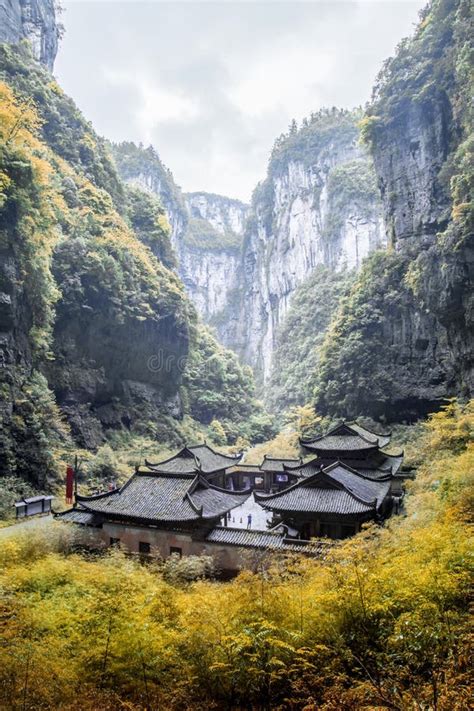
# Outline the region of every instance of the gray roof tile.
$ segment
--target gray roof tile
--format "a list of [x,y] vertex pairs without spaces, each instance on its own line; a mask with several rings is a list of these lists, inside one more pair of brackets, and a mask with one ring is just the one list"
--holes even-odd
[[225,469],[238,463],[242,455],[232,456],[223,454],[214,450],[206,444],[185,447],[172,457],[166,460],[154,464],[147,461],[145,462],[153,471],[166,473],[170,472],[193,475],[198,471],[204,473],[212,473],[220,470]]
[[261,469],[265,471],[283,472],[286,466],[296,466],[301,461],[295,458],[277,458],[269,457],[265,456],[260,466]]
[[336,451],[340,452],[349,451],[368,451],[378,447],[386,446],[390,440],[390,434],[378,435],[363,427],[355,423],[341,423],[327,432],[326,434],[310,440],[301,439],[301,443],[305,448],[316,451]]
[[328,547],[324,543],[294,540],[286,538],[279,534],[268,531],[252,531],[241,529],[222,527],[216,527],[207,535],[206,541],[217,544],[230,545],[247,548],[266,549],[295,552],[307,552],[320,553]]
[[94,521],[94,513],[78,508],[74,508],[57,514],[56,513],[55,518],[60,518],[65,521],[85,525],[93,525]]
[[318,469],[295,484],[275,494],[261,494],[254,492],[255,499],[264,507],[276,511],[287,511],[346,515],[355,514],[363,514],[375,511],[387,495],[390,487],[390,481],[377,482],[368,479],[338,462],[327,467],[323,470]]
[[88,510],[112,517],[131,518],[154,522],[187,521],[218,518],[228,511],[242,504],[249,495],[249,492],[232,492],[214,487],[197,475],[192,479],[185,475],[143,472],[137,471],[121,489],[90,497],[78,497],[79,504]]

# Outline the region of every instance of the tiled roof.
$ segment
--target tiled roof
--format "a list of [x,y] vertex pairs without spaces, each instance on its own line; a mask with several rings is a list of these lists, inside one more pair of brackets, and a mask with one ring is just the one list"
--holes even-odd
[[333,451],[337,452],[354,451],[368,451],[376,448],[385,446],[390,440],[390,436],[386,434],[382,435],[377,435],[355,423],[342,423],[332,429],[324,435],[318,437],[311,440],[307,440],[301,439],[301,443],[304,448],[316,451]]
[[380,505],[386,496],[390,486],[390,481],[378,482],[367,479],[339,462],[322,469],[318,470],[281,492],[274,494],[260,494],[254,491],[254,497],[263,507],[276,511],[287,511],[347,515],[374,512]]
[[389,479],[397,473],[403,462],[403,453],[396,455],[390,455],[380,450],[361,459],[352,459],[350,455],[346,457],[341,453],[336,453],[333,455],[317,456],[307,462],[296,469],[293,467],[288,467],[288,471],[300,476],[310,476],[315,473],[320,469],[329,466],[337,461],[341,461],[345,465],[367,478],[378,481]]
[[185,447],[172,457],[166,460],[154,464],[146,461],[147,466],[154,471],[158,472],[187,474],[191,475],[199,471],[203,473],[212,473],[229,467],[238,463],[242,455],[233,456],[227,455],[217,452],[206,444]]
[[191,521],[196,520],[218,518],[228,511],[242,504],[249,495],[249,492],[230,492],[211,485],[199,476],[195,476],[192,480],[186,475],[143,472],[137,471],[121,489],[90,497],[77,497],[80,505],[90,511],[114,517],[139,519],[149,522]]
[[241,463],[229,467],[226,469],[226,473],[232,473],[241,472],[246,473],[244,472],[252,473],[256,474],[261,473],[261,469],[259,465],[256,465]]
[[320,553],[328,547],[323,543],[314,543],[307,541],[301,541],[286,538],[279,534],[268,531],[255,531],[225,527],[216,527],[207,536],[206,541],[217,544],[237,546],[246,548],[267,549],[296,552],[307,552]]
[[283,472],[286,466],[288,467],[298,465],[300,462],[300,460],[293,458],[274,458],[265,456],[260,466],[261,469],[265,471]]
[[56,518],[60,518],[68,522],[72,522],[77,524],[88,525],[93,525],[94,521],[94,514],[88,511],[78,508],[73,508],[55,515]]
[[379,447],[384,447],[390,442],[391,438],[391,432],[385,432],[378,434],[372,431],[367,428],[362,426],[355,422],[345,423],[352,429],[367,440],[377,442]]

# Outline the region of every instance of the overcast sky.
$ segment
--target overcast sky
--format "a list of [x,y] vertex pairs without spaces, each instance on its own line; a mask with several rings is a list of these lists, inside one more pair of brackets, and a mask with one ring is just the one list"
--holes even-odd
[[391,55],[400,38],[412,33],[422,2],[410,0],[279,2],[166,2],[65,0],[62,20],[66,29],[55,65],[55,74],[65,91],[72,96],[99,133],[115,141],[132,140],[153,145],[185,191],[205,190],[248,200],[257,182],[265,176],[266,166],[273,141],[295,117],[298,121],[323,106],[353,107],[369,100],[373,80],[384,59]]

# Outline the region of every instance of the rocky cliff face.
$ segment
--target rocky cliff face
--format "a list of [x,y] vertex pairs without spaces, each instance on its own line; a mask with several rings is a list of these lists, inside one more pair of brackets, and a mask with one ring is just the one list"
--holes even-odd
[[23,40],[28,40],[34,57],[52,71],[58,47],[59,28],[56,19],[56,12],[54,0],[0,0],[0,42],[16,44]]
[[381,207],[371,163],[367,155],[358,145],[358,132],[355,115],[347,112],[321,112],[300,129],[279,140],[274,149],[267,178],[255,192],[253,202],[253,217],[249,222],[243,253],[243,289],[240,320],[238,325],[235,346],[256,369],[264,383],[271,373],[272,359],[278,328],[286,314],[296,289],[320,264],[336,271],[358,269],[368,253],[385,245],[385,235]]
[[[472,6],[465,0],[436,0],[426,11],[413,40],[401,47],[397,56],[389,63],[379,81],[374,103],[369,112],[369,136],[384,203],[384,210],[392,242],[396,250],[412,260],[408,276],[418,307],[412,317],[427,324],[426,349],[439,351],[438,363],[445,363],[440,376],[448,394],[458,393],[469,396],[474,386],[473,346],[474,304],[473,295],[474,261],[472,189],[473,170],[472,139],[472,113],[469,106],[473,88],[472,65],[469,60],[472,35]],[[432,393],[429,379],[426,383],[427,396]]]
[[221,342],[229,344],[231,329],[228,320],[229,316],[235,316],[236,296],[239,287],[242,239],[250,208],[242,202],[217,195],[204,193],[189,193],[184,195],[189,217],[187,228],[182,236],[178,245],[179,272],[189,294],[198,311],[205,320],[216,328]]
[[473,388],[473,293],[474,262],[472,188],[472,114],[470,108],[473,75],[469,57],[472,33],[472,9],[466,0],[434,0],[426,9],[414,37],[401,43],[396,56],[387,62],[376,83],[374,99],[362,124],[363,136],[371,148],[383,200],[385,219],[393,250],[368,264],[330,331],[321,361],[316,405],[322,410],[353,415],[363,412],[392,419],[416,418],[434,409],[441,399],[455,395],[470,396]]
[[241,271],[241,248],[244,230],[250,207],[239,201],[222,196],[203,192],[183,193],[175,183],[169,170],[164,166],[155,150],[151,146],[145,149],[132,143],[123,143],[112,147],[121,176],[127,183],[159,196],[165,210],[172,229],[171,239],[178,263],[178,272],[199,314],[217,330],[221,342],[226,345],[233,345],[237,312],[237,293]]
[[370,160],[367,154],[358,144],[357,114],[346,112],[321,112],[294,133],[279,139],[274,150],[267,178],[255,191],[252,206],[220,196],[203,193],[181,194],[151,148],[144,150],[126,143],[114,148],[121,174],[128,182],[157,193],[161,198],[173,228],[173,244],[178,257],[179,273],[193,302],[204,319],[215,327],[222,342],[240,354],[244,361],[253,366],[261,381],[266,382],[270,374],[277,330],[287,311],[295,290],[320,264],[337,271],[358,269],[368,253],[386,244],[381,205]]

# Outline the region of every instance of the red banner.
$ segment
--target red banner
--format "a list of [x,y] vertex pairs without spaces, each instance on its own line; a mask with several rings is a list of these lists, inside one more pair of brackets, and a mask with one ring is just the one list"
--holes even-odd
[[74,471],[72,467],[68,465],[66,476],[66,503],[71,504],[73,503],[73,498],[74,476]]

